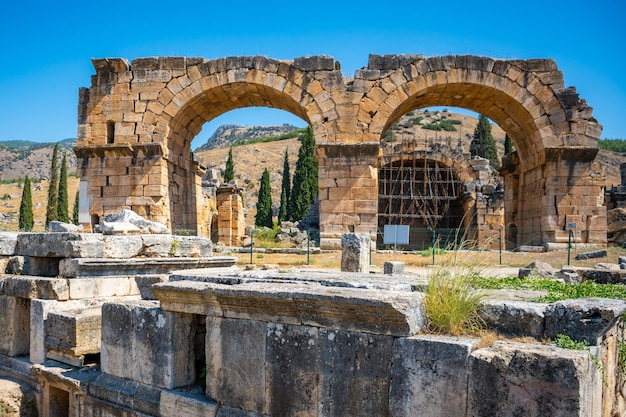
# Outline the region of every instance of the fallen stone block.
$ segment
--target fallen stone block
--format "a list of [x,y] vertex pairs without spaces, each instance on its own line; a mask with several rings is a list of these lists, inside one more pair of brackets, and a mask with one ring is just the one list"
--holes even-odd
[[597,269],[593,270],[584,270],[582,273],[582,280],[588,280],[596,282],[602,284],[626,284],[626,270],[622,269],[614,270],[602,270]]
[[602,379],[599,371],[591,360],[589,351],[564,349],[549,345],[497,342],[493,346],[475,351],[471,354],[469,362],[468,404],[467,415],[480,416],[522,416],[531,417],[554,416],[599,416],[602,396]]
[[104,246],[104,257],[109,258],[132,258],[137,256],[141,253],[143,246],[143,239],[139,236],[104,236],[103,240]]
[[605,257],[609,254],[608,253],[606,249],[605,249],[594,251],[582,253],[577,254],[575,259],[578,260],[590,259],[595,258]]
[[392,261],[394,262],[386,262],[384,263],[384,267],[383,269],[385,274],[390,275],[395,275],[404,273],[404,270],[405,266],[404,262]]

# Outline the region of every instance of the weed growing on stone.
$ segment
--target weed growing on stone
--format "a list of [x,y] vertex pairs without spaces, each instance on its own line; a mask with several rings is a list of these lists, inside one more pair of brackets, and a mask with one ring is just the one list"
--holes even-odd
[[587,281],[580,283],[566,283],[552,279],[535,277],[534,276],[521,278],[517,277],[493,278],[480,278],[475,282],[480,288],[489,289],[501,289],[505,288],[514,289],[527,289],[547,291],[548,295],[532,300],[538,302],[546,302],[550,303],[566,299],[585,298],[594,297],[616,299],[626,299],[626,286],[619,284],[601,284],[591,281]]
[[589,343],[585,340],[581,341],[577,341],[572,339],[568,336],[563,334],[558,334],[553,341],[554,344],[562,348],[574,350],[584,350],[588,351],[590,358],[594,365],[598,370],[601,374],[603,382],[605,385],[607,384],[603,366],[599,359],[594,356],[589,347]]
[[482,322],[478,314],[484,294],[477,289],[476,281],[479,277],[478,266],[469,266],[465,259],[459,256],[461,251],[456,251],[455,255],[444,264],[438,265],[428,278],[428,286],[425,297],[425,309],[431,331],[456,335],[467,334],[476,334],[481,328]]

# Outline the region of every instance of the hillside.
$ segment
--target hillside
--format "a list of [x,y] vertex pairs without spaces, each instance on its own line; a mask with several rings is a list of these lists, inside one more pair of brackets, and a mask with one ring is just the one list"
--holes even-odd
[[284,124],[279,126],[251,126],[223,125],[218,127],[205,144],[197,148],[194,152],[200,152],[220,148],[229,147],[239,142],[266,137],[277,136],[294,131],[298,127],[288,124]]
[[[39,180],[49,177],[54,143],[39,143],[24,141],[9,141],[5,142],[0,142],[0,180],[14,180],[23,178],[27,175],[34,180]],[[60,165],[63,154],[67,154],[68,173],[75,173],[77,166],[77,159],[71,148],[76,144],[75,138],[59,142],[59,165]]]

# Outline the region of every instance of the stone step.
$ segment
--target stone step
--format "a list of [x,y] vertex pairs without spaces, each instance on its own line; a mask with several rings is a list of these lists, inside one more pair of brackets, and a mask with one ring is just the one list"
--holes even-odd
[[61,260],[59,266],[59,275],[69,278],[91,277],[102,276],[111,276],[157,274],[165,274],[178,270],[223,267],[233,266],[237,261],[237,257],[227,256],[213,256],[202,258],[183,258],[179,257],[161,258],[127,258],[123,259],[115,258],[70,258]]

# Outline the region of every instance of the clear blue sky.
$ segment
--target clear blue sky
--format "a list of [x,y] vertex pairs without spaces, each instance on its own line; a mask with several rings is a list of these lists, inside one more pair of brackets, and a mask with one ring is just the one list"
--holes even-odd
[[[566,86],[575,86],[578,92],[594,109],[594,115],[604,127],[602,138],[626,138],[626,14],[624,5],[617,0],[516,2],[494,1],[475,2],[463,1],[367,2],[230,2],[204,1],[165,2],[158,0],[147,2],[36,1],[8,2],[0,16],[0,35],[4,42],[0,56],[0,140],[56,141],[77,136],[77,88],[90,86],[90,76],[95,73],[91,63],[91,57],[123,57],[129,59],[148,56],[183,56],[213,58],[241,55],[261,55],[281,59],[320,54],[330,55],[341,62],[343,74],[351,78],[356,70],[367,65],[368,54],[419,53],[429,56],[451,54],[473,54],[507,59],[554,58],[564,75]],[[303,125],[302,121],[285,113],[247,110],[227,113],[205,128],[194,144],[194,148],[211,135],[215,123],[260,124],[292,123]]]

